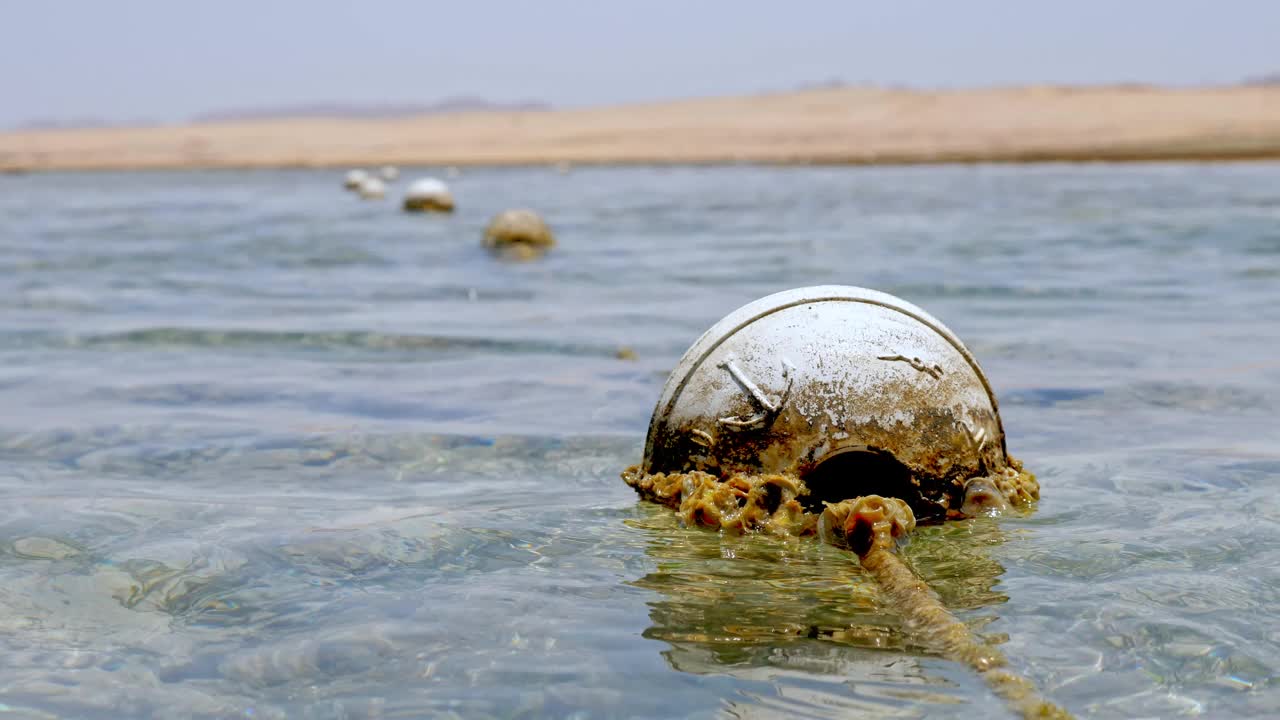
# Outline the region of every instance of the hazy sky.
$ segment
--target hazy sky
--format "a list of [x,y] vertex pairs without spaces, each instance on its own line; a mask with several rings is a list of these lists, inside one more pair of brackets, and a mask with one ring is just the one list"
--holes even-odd
[[480,0],[353,2],[274,0],[0,0],[0,126],[40,118],[98,117],[109,121],[176,120],[208,110],[328,101],[418,103],[458,94],[478,94],[494,100],[539,99],[563,106],[781,89],[838,78],[853,83],[959,86],[1041,82],[1095,83],[1137,81],[1173,84],[1225,83],[1280,70],[1280,3],[1273,0],[1206,1],[1154,0],[937,0],[821,1],[793,0],[578,0]]

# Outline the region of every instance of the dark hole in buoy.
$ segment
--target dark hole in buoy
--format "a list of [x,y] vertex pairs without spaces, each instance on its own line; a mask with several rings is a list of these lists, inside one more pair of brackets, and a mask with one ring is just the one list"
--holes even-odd
[[900,498],[913,507],[919,503],[920,493],[913,480],[911,471],[888,452],[868,448],[847,450],[828,457],[802,476],[810,494],[799,498],[809,512],[822,512],[824,502],[835,503],[843,500],[869,495]]

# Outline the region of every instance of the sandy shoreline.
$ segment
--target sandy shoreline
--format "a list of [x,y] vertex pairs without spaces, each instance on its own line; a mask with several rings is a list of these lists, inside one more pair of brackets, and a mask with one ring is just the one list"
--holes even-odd
[[1032,87],[945,91],[921,91],[848,88],[555,111],[489,112],[374,120],[304,119],[101,129],[0,132],[0,171],[83,169],[334,167],[392,164],[400,165],[649,164],[777,163],[811,164],[908,164],[986,162],[1050,162],[1280,159],[1280,87],[1231,87],[1179,90],[1121,86],[1080,88]]

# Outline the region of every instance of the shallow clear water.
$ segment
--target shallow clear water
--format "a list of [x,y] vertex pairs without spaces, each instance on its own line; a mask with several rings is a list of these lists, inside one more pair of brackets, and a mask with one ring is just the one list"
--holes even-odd
[[[904,553],[958,615],[995,641],[1048,697],[1084,717],[1258,716],[1280,713],[1280,428],[1280,165],[846,169],[693,169],[475,170],[452,182],[460,207],[454,217],[415,217],[344,193],[333,171],[0,175],[0,710],[5,717],[964,717],[1009,715],[971,670],[925,654],[846,553],[827,547],[682,529],[665,509],[638,503],[617,472],[638,459],[648,419],[666,374],[697,335],[733,308],[776,290],[821,283],[859,284],[898,294],[937,315],[970,344],[1000,396],[1010,449],[1041,477],[1044,497],[1035,514],[923,528]],[[477,246],[484,223],[498,209],[529,205],[545,212],[562,246],[538,263],[500,262]]]

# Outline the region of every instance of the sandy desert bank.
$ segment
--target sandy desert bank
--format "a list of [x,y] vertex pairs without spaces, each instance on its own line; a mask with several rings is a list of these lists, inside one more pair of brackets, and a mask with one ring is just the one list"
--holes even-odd
[[378,165],[449,165],[730,163],[896,164],[954,162],[1113,161],[1280,159],[1280,86],[1249,86],[1191,89],[1164,89],[1139,86],[1079,87],[1028,87],[940,91],[840,88],[592,108],[513,112],[482,112],[371,120],[305,118],[127,128],[0,132],[0,170],[298,167]]

